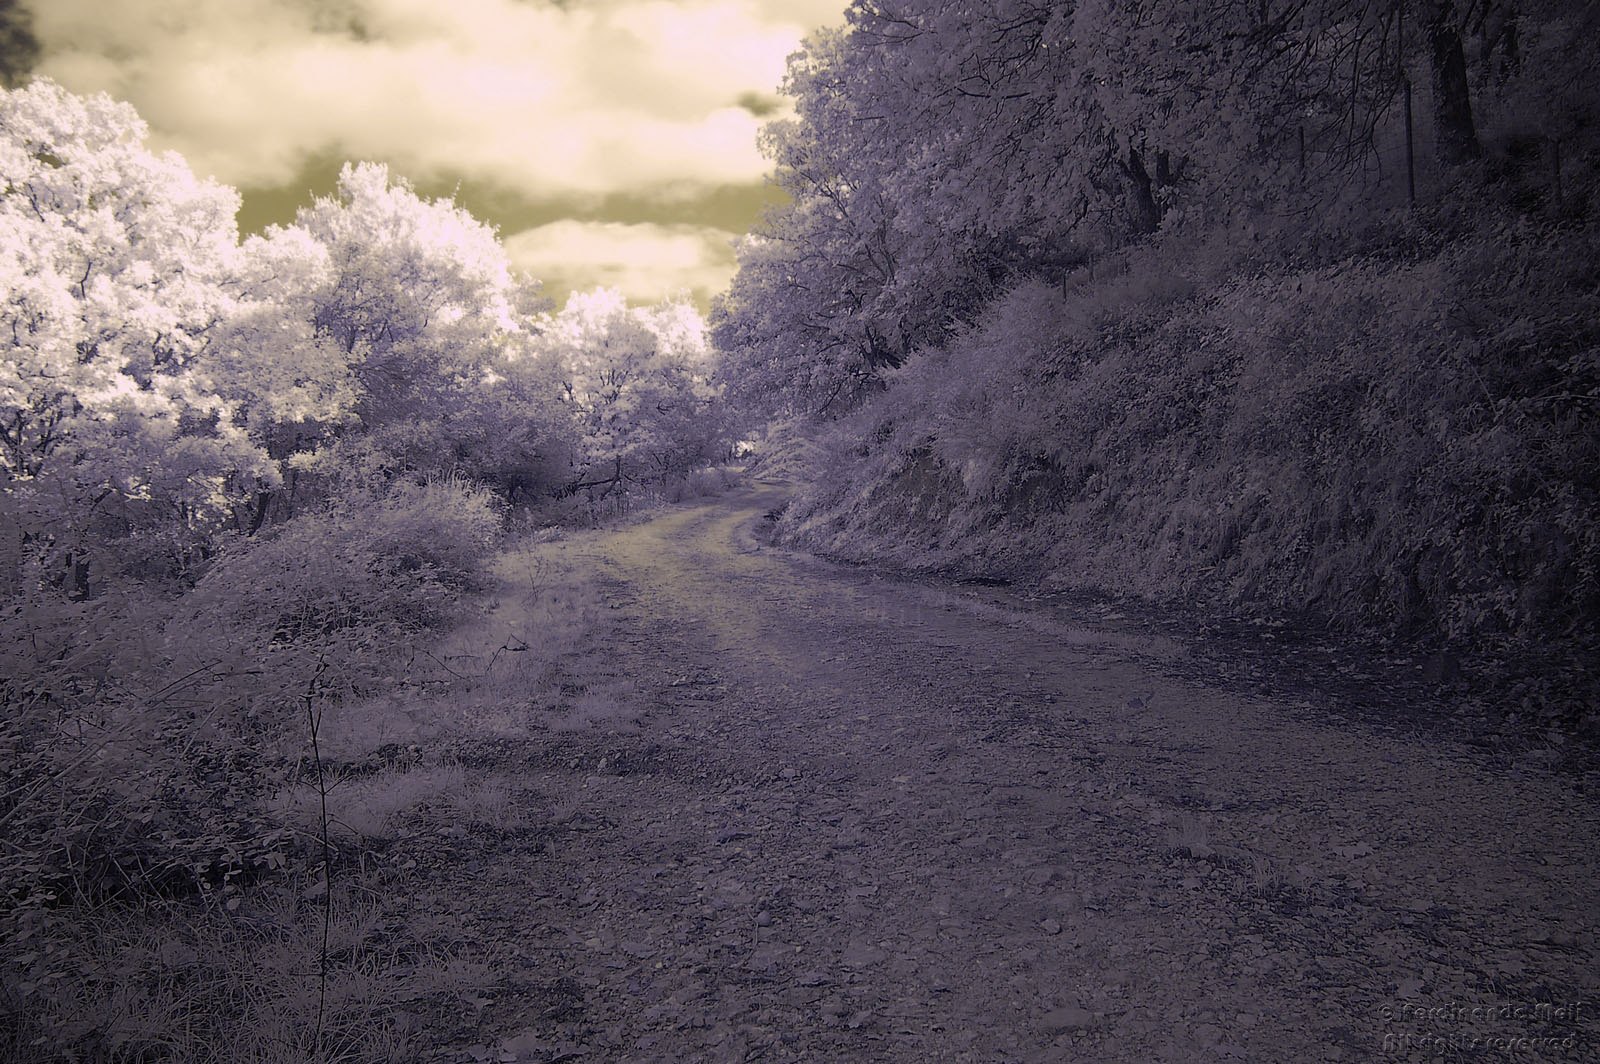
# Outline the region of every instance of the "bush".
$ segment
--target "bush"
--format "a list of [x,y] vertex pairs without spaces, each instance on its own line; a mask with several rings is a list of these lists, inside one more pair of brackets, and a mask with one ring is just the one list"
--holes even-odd
[[387,499],[364,517],[367,548],[398,572],[428,572],[443,585],[461,590],[478,587],[484,575],[486,562],[496,543],[502,527],[502,508],[495,496],[486,490],[456,479],[441,479],[417,485],[401,484],[392,489]]
[[681,478],[663,484],[660,490],[663,498],[668,502],[674,504],[697,499],[717,497],[726,493],[740,483],[740,473],[725,466],[717,466],[693,470]]
[[[283,858],[281,831],[256,808],[273,773],[300,754],[306,699],[333,698],[386,684],[418,638],[457,619],[463,592],[479,585],[496,538],[500,513],[491,495],[464,483],[413,484],[295,520],[266,535],[229,544],[194,590],[180,600],[162,599],[139,585],[112,584],[94,601],[76,602],[46,580],[22,581],[6,605],[0,658],[5,664],[0,725],[0,813],[7,831],[0,893],[12,900],[217,886]],[[276,753],[268,740],[278,732],[295,740]]]
[[[482,585],[499,529],[499,508],[491,494],[462,482],[437,481],[366,494],[225,547],[192,591],[172,600],[134,583],[112,583],[93,601],[80,602],[18,561],[0,639],[6,679],[0,683],[0,970],[0,1028],[34,1029],[35,1046],[106,1037],[145,1039],[152,1031],[119,1015],[95,1018],[108,1000],[138,999],[144,976],[106,975],[99,954],[122,926],[144,929],[152,905],[205,914],[221,929],[233,926],[224,914],[259,894],[245,889],[290,873],[302,878],[320,865],[312,838],[270,801],[287,777],[304,768],[306,713],[339,698],[386,684],[423,637],[460,616],[464,592]],[[178,993],[159,998],[164,1008],[184,1003]],[[171,967],[151,960],[147,967],[165,977]],[[15,1047],[0,1037],[0,1056]]]
[[[780,532],[791,540],[843,555],[880,557],[911,565],[1027,569],[1057,583],[1276,614],[1306,614],[1347,627],[1419,634],[1484,646],[1592,639],[1600,605],[1600,423],[1600,302],[1592,264],[1600,259],[1600,233],[1502,222],[1475,236],[1428,243],[1403,227],[1396,241],[1316,268],[1261,262],[1218,283],[1198,248],[1187,259],[1160,248],[1130,262],[1143,281],[1017,286],[948,346],[915,358],[880,398],[827,434],[811,487],[791,509]],[[1202,284],[1165,279],[1193,264]]]
[[443,480],[417,485],[398,485],[385,495],[351,497],[326,511],[297,518],[257,538],[237,540],[225,546],[213,567],[186,598],[167,636],[177,670],[205,669],[223,661],[234,686],[216,693],[252,719],[294,717],[296,704],[308,693],[340,693],[374,688],[390,679],[418,636],[456,621],[463,592],[479,586],[500,527],[500,510],[489,493],[462,482]]

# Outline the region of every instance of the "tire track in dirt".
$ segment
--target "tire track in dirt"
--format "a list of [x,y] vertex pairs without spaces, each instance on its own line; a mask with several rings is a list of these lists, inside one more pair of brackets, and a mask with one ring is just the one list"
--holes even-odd
[[1543,1048],[1542,1059],[1579,1059],[1594,1048],[1597,812],[1563,782],[1538,772],[1493,771],[1474,751],[1442,741],[1410,746],[1272,702],[1175,678],[1185,652],[1173,641],[1098,631],[1067,618],[765,548],[755,533],[783,489],[761,486],[570,545],[608,586],[624,637],[606,649],[614,672],[633,677],[642,714],[615,729],[532,739],[560,747],[525,768],[530,784],[556,808],[533,851],[486,862],[486,896],[518,902],[484,907],[470,926],[511,973],[469,1059],[1009,1061],[1370,1060],[1425,1029],[1389,1018],[1405,1005],[1589,1002],[1578,1023],[1461,1023],[1430,1031],[1439,1037],[1572,1036],[1576,1049]]

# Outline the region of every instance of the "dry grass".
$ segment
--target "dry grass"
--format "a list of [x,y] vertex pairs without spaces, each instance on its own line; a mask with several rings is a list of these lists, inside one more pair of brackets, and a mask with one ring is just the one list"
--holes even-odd
[[386,932],[377,907],[343,891],[334,908],[328,939],[328,992],[320,1053],[312,1045],[318,1007],[320,922],[294,891],[285,888],[257,892],[235,913],[221,908],[150,904],[136,910],[68,908],[47,913],[37,934],[73,960],[72,969],[30,991],[28,976],[49,964],[48,956],[12,966],[1,992],[0,1060],[170,1060],[248,1064],[301,1064],[308,1061],[384,1064],[413,1059],[414,1039],[395,1004],[436,993],[465,994],[481,984],[485,972],[442,948]]
[[1206,824],[1193,814],[1183,813],[1176,825],[1169,827],[1167,834],[1167,847],[1170,852],[1195,858],[1203,858],[1209,856],[1214,852],[1210,843],[1209,830]]
[[[390,768],[371,775],[337,778],[330,783],[328,794],[330,836],[337,841],[370,844],[394,839],[407,822],[444,823],[465,829],[475,827],[513,829],[524,821],[515,811],[514,788],[510,779],[470,775],[461,765],[447,761],[434,765]],[[305,835],[314,836],[320,831],[319,797],[316,787],[308,780],[282,789],[269,803],[274,816]]]
[[731,467],[722,466],[695,470],[680,479],[662,486],[660,493],[664,501],[675,504],[702,498],[719,497],[742,483],[742,471]]
[[558,709],[601,666],[584,652],[595,644],[595,631],[604,621],[605,606],[599,587],[568,555],[569,543],[540,536],[540,542],[525,541],[501,554],[489,569],[494,583],[479,612],[424,652],[395,667],[395,687],[371,699],[328,708],[323,725],[323,747],[336,763],[354,763],[388,744],[418,744],[426,748],[459,738],[516,738],[544,728],[551,711]]
[[1307,885],[1307,876],[1297,868],[1290,866],[1280,859],[1257,853],[1251,853],[1248,871],[1249,881],[1254,891],[1259,895],[1270,897],[1286,892],[1303,891]]
[[[406,911],[400,925],[365,898],[394,897],[394,884],[364,856],[358,867],[336,869],[327,959],[327,1001],[320,1052],[313,1047],[322,949],[317,864],[259,886],[212,899],[62,906],[6,916],[0,943],[0,1061],[155,1060],[254,1062],[385,1062],[415,1059],[437,1035],[410,1028],[408,1001],[447,1000],[481,989],[489,973],[428,940],[451,941],[452,933]],[[323,705],[319,734],[328,781],[329,832],[337,854],[362,853],[408,836],[515,830],[530,812],[514,778],[468,769],[448,752],[459,741],[525,737],[546,730],[625,724],[635,714],[614,663],[595,654],[611,624],[605,588],[572,544],[544,534],[504,552],[492,566],[493,583],[473,615],[426,651],[393,665],[387,690],[371,698]],[[265,801],[264,817],[310,840],[321,835],[320,797],[307,772]],[[283,733],[279,752],[292,764],[304,750],[304,736]]]
[[631,730],[637,717],[637,709],[631,703],[614,692],[600,691],[586,691],[572,701],[565,713],[552,721],[549,726],[552,731],[571,732],[601,728]]
[[[447,753],[454,742],[490,739],[521,739],[538,732],[628,727],[639,712],[612,662],[595,654],[611,617],[602,585],[574,554],[582,545],[545,536],[506,549],[490,567],[494,583],[477,614],[396,672],[396,687],[372,699],[326,707],[321,726],[321,747],[336,769],[329,788],[330,826],[336,841],[360,845],[394,839],[408,822],[445,822],[464,829],[477,825],[502,827],[517,821],[512,781],[469,773]],[[319,829],[319,795],[309,779],[285,785],[271,801],[271,811],[288,825],[309,836]],[[399,760],[378,758],[379,751],[413,751]]]

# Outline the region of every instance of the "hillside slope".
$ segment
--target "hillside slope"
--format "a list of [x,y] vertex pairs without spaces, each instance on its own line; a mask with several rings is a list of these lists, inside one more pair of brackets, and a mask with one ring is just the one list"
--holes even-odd
[[[1156,246],[1131,253],[1111,276],[1082,274],[1063,290],[1031,282],[1014,289],[948,345],[924,352],[860,409],[824,433],[825,455],[780,527],[784,542],[843,557],[993,575],[1419,640],[1500,661],[1541,653],[1578,664],[1595,648],[1600,593],[1600,236],[1593,227],[1556,229],[1509,222],[1486,235],[1449,233],[1448,218],[1435,217],[1321,265],[1256,264],[1219,270],[1201,254]],[[1549,712],[1576,719],[1594,692],[1570,689]]]

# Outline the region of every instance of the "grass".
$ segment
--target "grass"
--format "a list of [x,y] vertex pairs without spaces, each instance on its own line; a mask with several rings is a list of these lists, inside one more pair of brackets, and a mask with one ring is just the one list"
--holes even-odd
[[[320,924],[296,890],[280,886],[255,892],[238,909],[147,901],[138,907],[92,910],[70,908],[45,914],[35,936],[54,948],[23,966],[14,955],[2,995],[9,1022],[0,1026],[0,1059],[37,1061],[64,1060],[227,1062],[258,1064],[317,1062],[394,1062],[412,1059],[415,1039],[394,1004],[437,993],[464,994],[479,984],[483,972],[442,946],[413,940],[384,927],[380,908],[354,889],[341,891],[329,929],[327,1017],[320,1054],[310,1044],[317,1007],[316,979],[321,953]],[[23,996],[30,976],[42,978],[47,985]]]
[[1183,813],[1176,825],[1169,827],[1167,834],[1167,846],[1171,853],[1202,859],[1209,856],[1214,852],[1210,844],[1209,831],[1205,823],[1191,813]]
[[[337,777],[329,785],[330,835],[342,844],[371,845],[395,839],[408,822],[441,823],[463,827],[495,827],[512,830],[522,822],[515,809],[513,782],[502,778],[483,779],[469,774],[459,763],[446,762],[388,769],[370,775]],[[278,820],[310,836],[319,831],[319,802],[317,790],[309,780],[283,788],[268,804]]]
[[353,764],[390,744],[435,748],[462,737],[522,737],[544,728],[551,710],[558,707],[599,668],[586,658],[606,611],[599,586],[569,558],[569,542],[546,537],[543,542],[524,541],[504,551],[491,566],[492,587],[476,615],[396,670],[394,687],[376,697],[328,708],[323,725],[323,745],[335,763]]
[[[500,554],[492,568],[493,584],[468,620],[407,661],[397,662],[381,694],[324,706],[318,735],[329,780],[330,837],[337,851],[326,956],[328,987],[320,1050],[314,1044],[322,952],[322,883],[316,862],[299,861],[242,888],[160,899],[146,890],[114,901],[57,901],[54,907],[0,909],[0,1061],[88,1061],[387,1062],[414,1059],[442,1037],[436,1029],[420,1029],[410,1014],[461,1015],[466,997],[486,985],[490,970],[451,951],[453,917],[424,919],[409,911],[405,864],[382,855],[402,837],[458,836],[471,830],[514,831],[533,813],[513,777],[467,767],[453,750],[482,740],[524,740],[541,733],[627,720],[635,711],[613,664],[592,649],[605,644],[610,617],[604,586],[571,543],[545,533],[522,541]],[[310,840],[320,834],[319,796],[303,760],[303,736],[281,734],[277,754],[295,771],[252,813]]]
[[[248,864],[206,889],[183,883],[161,896],[150,882],[116,897],[57,897],[36,905],[0,905],[0,1062],[114,1061],[372,1062],[408,1061],[438,1046],[492,976],[489,968],[456,954],[460,918],[415,905],[416,859],[469,833],[515,833],[540,815],[514,776],[483,767],[479,752],[557,732],[626,727],[641,710],[617,660],[616,588],[585,554],[587,533],[526,527],[490,566],[488,584],[462,622],[393,663],[373,656],[377,687],[368,697],[318,700],[318,742],[326,781],[333,874],[325,885],[320,864],[321,804],[306,746],[305,717],[264,725],[248,755],[269,793],[238,786],[219,787],[226,809],[202,790],[177,796],[181,812],[220,836],[271,828],[291,833],[267,870]],[[731,470],[697,472],[643,501],[656,504],[720,494],[738,481]],[[91,819],[103,813],[80,802],[72,816]],[[325,950],[323,899],[330,897]],[[169,755],[188,765],[187,747]],[[325,966],[328,996],[318,1001]],[[215,769],[230,780],[224,758]]]
[[665,501],[675,504],[702,498],[718,497],[741,483],[741,472],[730,467],[712,467],[692,471],[680,480],[669,483],[660,490]]
[[1297,867],[1292,867],[1282,860],[1261,852],[1213,844],[1208,823],[1191,813],[1185,812],[1166,829],[1165,850],[1169,855],[1208,862],[1235,874],[1239,883],[1254,896],[1270,899],[1287,894],[1294,895],[1305,891],[1308,885],[1306,875]]

